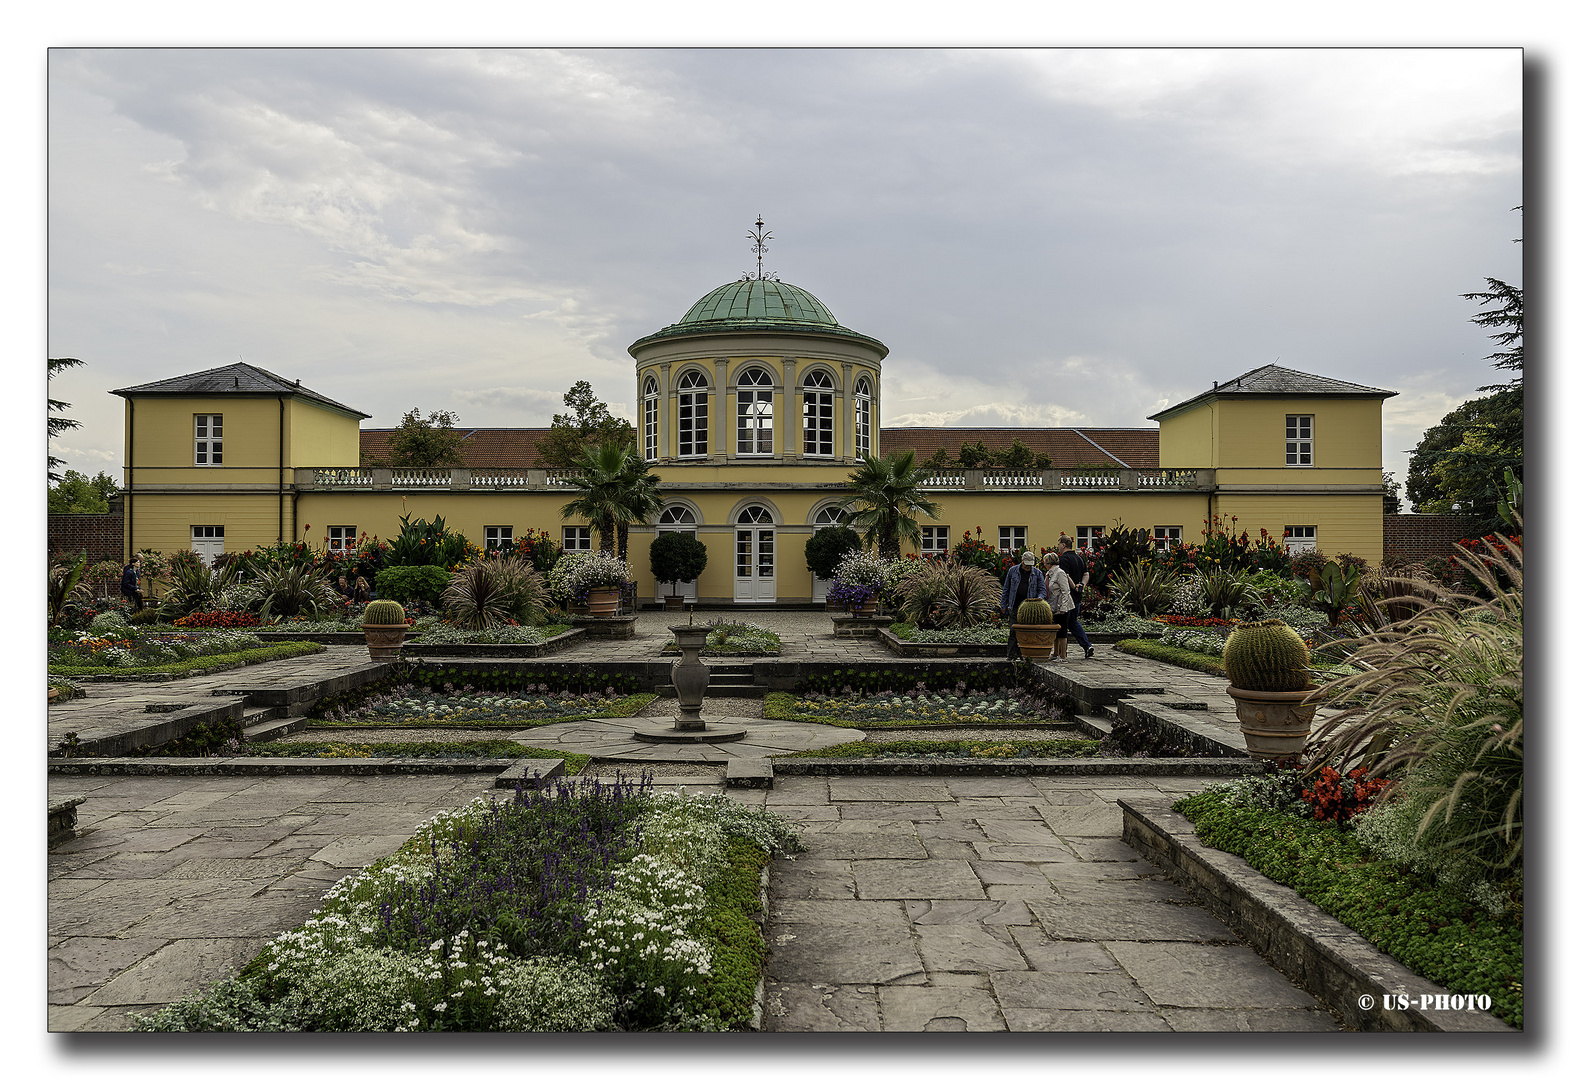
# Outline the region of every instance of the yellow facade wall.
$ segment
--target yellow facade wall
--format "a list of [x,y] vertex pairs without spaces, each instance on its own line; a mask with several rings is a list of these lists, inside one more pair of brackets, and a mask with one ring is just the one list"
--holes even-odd
[[1159,468],[1170,469],[1213,468],[1218,464],[1218,447],[1217,432],[1218,410],[1214,402],[1195,407],[1161,421],[1159,429]]
[[1262,527],[1273,537],[1280,539],[1285,525],[1312,525],[1316,527],[1316,550],[1328,555],[1352,553],[1377,566],[1383,555],[1383,498],[1380,494],[1362,495],[1331,494],[1323,495],[1242,495],[1220,494],[1216,497],[1217,512],[1229,525],[1233,516],[1237,516],[1237,528],[1256,536]]
[[[1220,403],[1218,468],[1228,470],[1217,482],[1288,483],[1381,482],[1381,402],[1378,398],[1287,397],[1256,400],[1224,400]],[[1285,420],[1288,415],[1313,415],[1313,464],[1310,468],[1286,466]],[[1333,471],[1372,471],[1373,481],[1333,479],[1326,474]]]
[[360,445],[359,423],[356,418],[322,407],[300,398],[290,398],[286,404],[286,462],[291,467],[353,467],[359,465]]
[[[273,398],[179,397],[154,396],[126,401],[127,464],[135,468],[135,484],[255,484],[278,485],[280,414],[278,400]],[[199,414],[223,415],[223,462],[222,466],[195,466],[195,417]]]
[[130,551],[146,549],[169,553],[191,549],[191,528],[195,525],[224,525],[225,551],[243,551],[273,544],[278,539],[280,507],[283,513],[283,538],[290,539],[293,527],[292,497],[286,495],[281,503],[276,494],[212,493],[191,492],[174,494],[131,494],[130,515],[125,557],[129,558]]

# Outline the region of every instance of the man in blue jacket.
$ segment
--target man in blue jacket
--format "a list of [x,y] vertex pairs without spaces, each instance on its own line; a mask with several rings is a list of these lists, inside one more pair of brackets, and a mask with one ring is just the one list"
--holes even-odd
[[1021,557],[1020,562],[1009,569],[1004,578],[1000,607],[1001,614],[1009,619],[1011,626],[1008,638],[1007,660],[1021,659],[1014,627],[1015,613],[1021,603],[1029,599],[1045,599],[1047,595],[1046,578],[1042,571],[1036,568],[1036,555],[1027,549]]

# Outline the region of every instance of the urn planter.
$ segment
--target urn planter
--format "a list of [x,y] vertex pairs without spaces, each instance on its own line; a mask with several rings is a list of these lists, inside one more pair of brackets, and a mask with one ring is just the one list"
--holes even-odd
[[588,595],[588,612],[591,617],[598,618],[607,618],[616,615],[621,593],[619,589],[613,588],[590,588]]
[[671,677],[678,701],[680,714],[675,723],[676,731],[705,731],[705,723],[700,714],[710,675],[709,669],[702,662],[699,655],[707,639],[709,627],[701,625],[677,625],[671,627],[676,643],[682,654],[680,660],[673,664]]
[[1033,623],[1029,624],[1015,623],[1011,625],[1016,637],[1016,641],[1022,656],[1028,659],[1047,659],[1053,657],[1059,628],[1057,623]]
[[1288,759],[1296,762],[1304,750],[1316,710],[1315,703],[1305,703],[1316,690],[1274,692],[1245,690],[1229,684],[1227,691],[1235,700],[1235,707],[1247,750],[1252,758],[1273,760]]
[[394,661],[400,657],[408,627],[404,622],[394,624],[362,624],[370,657],[374,660]]

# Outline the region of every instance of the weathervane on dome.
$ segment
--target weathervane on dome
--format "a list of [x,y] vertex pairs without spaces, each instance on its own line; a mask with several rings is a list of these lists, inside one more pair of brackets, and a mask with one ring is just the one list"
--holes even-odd
[[[756,257],[756,280],[779,280],[779,273],[771,272],[766,273],[762,269],[762,256],[768,250],[764,242],[769,239],[773,239],[772,233],[763,231],[764,222],[760,214],[755,224],[755,229],[747,234],[753,242],[752,249]],[[743,280],[754,279],[754,275],[744,275]]]

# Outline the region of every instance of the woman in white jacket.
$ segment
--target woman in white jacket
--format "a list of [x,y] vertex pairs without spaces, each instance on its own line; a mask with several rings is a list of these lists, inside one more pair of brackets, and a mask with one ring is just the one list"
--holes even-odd
[[1074,612],[1076,605],[1069,577],[1059,564],[1058,554],[1050,552],[1042,558],[1047,567],[1047,584],[1048,600],[1059,626],[1058,636],[1055,643],[1054,659],[1067,659],[1067,650],[1071,626],[1075,621]]

